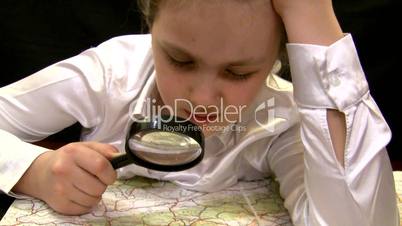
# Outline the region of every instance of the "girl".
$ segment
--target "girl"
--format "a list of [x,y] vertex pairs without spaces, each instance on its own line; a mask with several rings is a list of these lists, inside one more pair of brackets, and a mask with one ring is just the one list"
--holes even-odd
[[[125,36],[112,39],[75,57],[55,64],[12,85],[2,88],[0,92],[0,141],[3,147],[0,151],[0,189],[4,192],[18,197],[24,194],[42,199],[57,211],[66,214],[80,214],[88,212],[100,199],[107,186],[113,183],[117,176],[108,160],[125,147],[123,142],[130,119],[139,120],[149,117],[146,104],[152,103],[156,107],[175,109],[173,113],[200,125],[206,137],[206,153],[203,161],[193,168],[180,172],[167,173],[150,170],[134,165],[118,170],[118,177],[126,178],[138,175],[172,181],[186,188],[205,191],[215,191],[234,184],[239,180],[249,180],[274,175],[280,184],[280,191],[295,225],[399,225],[391,167],[384,147],[392,136],[389,129],[370,94],[351,36],[343,33],[334,14],[330,0],[201,0],[150,0],[141,2],[152,35]],[[82,142],[72,143],[52,151],[26,143],[39,140],[77,121],[83,125]],[[275,75],[279,68],[278,60],[285,49],[280,47],[285,38],[282,31],[286,31],[293,86]]]

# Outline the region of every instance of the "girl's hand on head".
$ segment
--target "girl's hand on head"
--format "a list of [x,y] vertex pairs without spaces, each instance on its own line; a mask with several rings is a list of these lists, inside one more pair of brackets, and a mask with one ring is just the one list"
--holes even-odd
[[329,45],[343,37],[343,34],[334,12],[331,0],[272,0],[273,7],[276,12],[281,18],[284,24],[289,42],[294,43],[300,43],[324,45]]
[[116,172],[109,161],[118,151],[111,145],[94,142],[80,142],[68,144],[55,151],[50,151],[42,154],[35,160],[27,171],[14,188],[14,191],[33,196],[43,200],[51,207],[58,212],[69,215],[77,215],[89,212],[101,199],[101,197],[108,185],[113,184],[117,176]]

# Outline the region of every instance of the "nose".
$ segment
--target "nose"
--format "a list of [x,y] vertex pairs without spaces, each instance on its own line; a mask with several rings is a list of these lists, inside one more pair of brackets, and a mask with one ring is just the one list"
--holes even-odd
[[219,89],[219,84],[218,79],[214,76],[202,76],[202,78],[195,79],[190,88],[190,100],[195,106],[199,105],[207,107],[212,105],[213,106],[219,106],[219,99],[221,96],[221,89]]

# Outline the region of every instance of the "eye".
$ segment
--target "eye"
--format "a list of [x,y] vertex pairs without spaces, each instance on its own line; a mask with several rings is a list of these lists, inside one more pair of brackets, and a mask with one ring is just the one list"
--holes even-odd
[[167,54],[166,55],[166,56],[170,64],[178,68],[185,69],[190,69],[194,67],[195,66],[195,62],[192,60],[179,60]]
[[228,69],[226,69],[225,72],[225,74],[229,79],[237,81],[241,80],[245,80],[252,76],[252,75],[257,72],[241,73],[233,72],[232,70]]

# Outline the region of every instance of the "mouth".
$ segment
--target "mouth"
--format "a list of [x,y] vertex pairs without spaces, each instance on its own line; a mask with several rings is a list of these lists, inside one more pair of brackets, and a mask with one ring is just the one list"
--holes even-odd
[[217,118],[217,115],[215,114],[199,114],[193,113],[187,110],[185,110],[183,111],[187,114],[187,118],[189,118],[193,123],[200,124],[205,124],[213,122],[215,122]]

